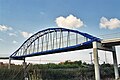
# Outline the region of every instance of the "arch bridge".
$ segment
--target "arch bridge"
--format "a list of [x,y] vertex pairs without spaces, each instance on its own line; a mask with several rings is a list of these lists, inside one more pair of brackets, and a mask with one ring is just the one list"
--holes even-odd
[[24,59],[25,57],[29,57],[33,56],[42,55],[56,53],[70,51],[83,49],[92,48],[92,42],[95,41],[100,42],[100,39],[92,36],[86,33],[84,33],[74,30],[67,29],[61,28],[51,28],[47,29],[40,31],[29,38],[24,42],[20,48],[13,53],[10,57],[14,59]]
[[102,44],[102,39],[95,37],[86,33],[80,32],[76,30],[67,29],[63,28],[47,28],[49,29],[42,30],[36,33],[26,40],[11,56],[10,54],[9,61],[11,64],[11,59],[22,60],[24,60],[25,63],[25,57],[30,57],[34,56],[50,54],[64,52],[78,50],[93,48],[94,59],[95,69],[95,74],[96,80],[100,80],[99,61],[98,60],[98,51],[97,51],[98,49],[105,50],[113,52],[114,60],[113,58],[114,62],[115,74],[116,79],[119,78],[117,63],[116,55],[115,51],[115,47],[113,46],[106,46]]

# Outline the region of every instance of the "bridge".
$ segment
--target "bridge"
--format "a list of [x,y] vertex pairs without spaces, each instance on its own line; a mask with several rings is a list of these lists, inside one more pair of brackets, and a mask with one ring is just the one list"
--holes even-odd
[[105,40],[98,38],[86,33],[80,32],[76,30],[67,29],[63,28],[47,28],[49,29],[42,30],[36,33],[29,38],[11,55],[10,54],[9,61],[10,64],[12,59],[19,60],[24,60],[24,61],[23,65],[25,66],[26,65],[25,60],[26,57],[30,57],[34,56],[45,55],[49,54],[65,52],[70,51],[86,49],[93,48],[94,61],[95,71],[95,76],[96,80],[100,80],[100,72],[99,65],[98,54],[98,50],[103,50],[112,52],[113,54],[114,69],[115,73],[115,79],[118,79],[119,77],[117,62],[115,47],[116,45],[120,45],[120,36],[116,39],[111,39]]

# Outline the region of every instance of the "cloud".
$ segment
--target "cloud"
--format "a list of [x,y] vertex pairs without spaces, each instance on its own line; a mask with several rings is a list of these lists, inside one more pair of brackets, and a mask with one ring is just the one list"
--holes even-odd
[[46,13],[44,12],[40,12],[41,15],[44,15]]
[[4,40],[0,38],[0,41],[2,41]]
[[23,37],[26,38],[31,37],[29,36],[34,35],[32,33],[24,32],[20,32]]
[[4,25],[0,25],[0,31],[3,31],[12,30],[12,27],[9,27]]
[[18,36],[14,33],[8,33],[9,36]]
[[110,30],[118,28],[120,28],[120,20],[116,18],[111,18],[109,21],[107,18],[103,17],[100,19],[100,25],[99,23],[100,27],[101,28],[110,29]]
[[14,40],[13,43],[13,44],[17,44],[18,42]]
[[78,18],[72,15],[70,15],[66,17],[66,18],[62,16],[61,16],[57,18],[56,17],[55,23],[56,21],[57,26],[65,28],[76,28],[84,26],[83,20],[82,22],[80,19],[76,19]]

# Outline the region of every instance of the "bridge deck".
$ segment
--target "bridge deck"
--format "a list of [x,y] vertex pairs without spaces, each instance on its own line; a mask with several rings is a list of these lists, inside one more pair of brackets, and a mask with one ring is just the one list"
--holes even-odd
[[113,46],[120,45],[120,38],[113,38],[115,39],[109,39],[103,40],[100,42],[106,46]]
[[9,59],[9,57],[0,57],[0,59]]

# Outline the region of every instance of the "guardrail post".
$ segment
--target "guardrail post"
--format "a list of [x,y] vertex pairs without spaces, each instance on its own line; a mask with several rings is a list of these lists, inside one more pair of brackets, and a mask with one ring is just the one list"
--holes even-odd
[[95,73],[95,80],[100,80],[100,73],[99,66],[98,53],[98,48],[97,50],[98,47],[97,42],[93,42],[93,49],[94,61]]
[[114,45],[112,53],[113,55],[113,62],[115,74],[115,79],[117,80],[119,77],[118,66],[117,62],[117,59],[115,47]]

